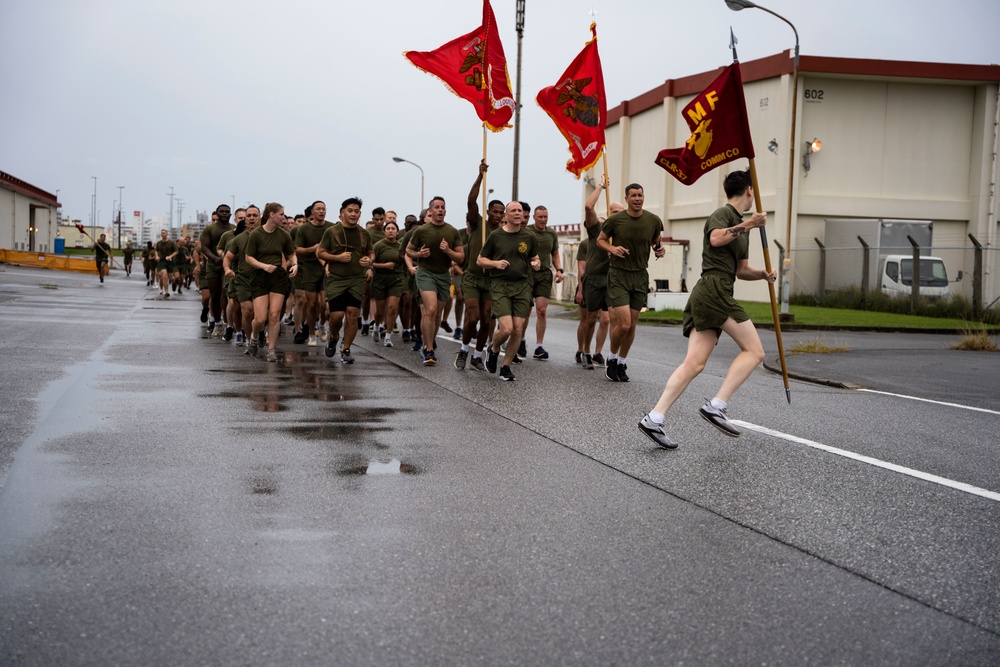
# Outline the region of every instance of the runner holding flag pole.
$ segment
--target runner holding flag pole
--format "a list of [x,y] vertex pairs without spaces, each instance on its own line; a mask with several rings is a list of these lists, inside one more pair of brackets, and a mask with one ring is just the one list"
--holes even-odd
[[[689,340],[685,360],[671,374],[657,403],[638,423],[639,430],[661,447],[672,449],[678,446],[665,432],[665,415],[697,375],[703,371],[723,332],[730,336],[740,348],[715,396],[704,403],[699,411],[700,415],[724,434],[737,438],[740,434],[725,412],[733,395],[764,359],[764,351],[757,331],[743,307],[734,298],[735,280],[767,280],[784,379],[786,398],[790,404],[790,393],[773,284],[778,275],[771,267],[764,229],[766,222],[757,185],[753,148],[747,120],[741,75],[733,38],[734,62],[682,110],[692,133],[684,148],[661,151],[655,162],[685,184],[690,184],[718,165],[743,157],[749,159],[749,169],[727,173],[723,182],[727,203],[712,213],[705,223],[701,277],[691,292],[684,311],[683,332]],[[762,270],[749,266],[749,233],[755,228],[760,229],[766,267]],[[757,212],[744,219],[755,203]]]
[[[484,164],[487,156],[487,138],[486,129],[497,132],[509,127],[515,106],[504,53],[492,8],[488,0],[484,0],[482,24],[478,28],[431,51],[425,52],[408,51],[403,54],[413,65],[441,79],[451,92],[473,104],[484,126],[483,151]],[[482,212],[486,211],[486,188],[484,182]]]
[[[83,224],[81,223],[76,223],[75,225],[77,229],[89,239],[90,239],[95,246],[96,247],[98,243],[91,235],[87,233]],[[111,261],[113,265],[118,266],[118,268],[123,268],[115,262],[115,259],[112,251],[109,251],[107,254]],[[103,276],[102,281],[103,283]]]

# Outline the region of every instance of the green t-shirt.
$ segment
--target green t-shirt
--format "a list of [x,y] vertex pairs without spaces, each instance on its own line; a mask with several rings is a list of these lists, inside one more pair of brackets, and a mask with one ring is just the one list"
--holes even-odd
[[337,255],[349,250],[351,254],[351,262],[344,262],[332,261],[326,262],[330,276],[345,277],[357,276],[364,273],[365,269],[360,266],[360,257],[372,255],[372,243],[368,231],[357,225],[349,228],[339,222],[326,229],[320,243],[320,248],[328,253]]
[[97,242],[95,245],[95,259],[98,261],[108,261],[111,247],[107,242]]
[[174,259],[175,263],[179,266],[185,266],[191,263],[191,250],[187,245],[181,246],[178,243],[178,252]]
[[748,260],[749,244],[749,235],[745,234],[738,236],[725,246],[717,247],[712,246],[709,240],[712,229],[725,229],[737,225],[742,221],[742,217],[732,205],[728,204],[716,210],[707,220],[704,229],[705,239],[702,258],[702,275],[709,271],[723,271],[735,279],[738,261]]
[[230,266],[233,271],[248,278],[252,276],[252,273],[255,269],[246,262],[246,245],[250,235],[247,231],[235,236],[227,246],[227,254],[231,253],[235,256],[230,262]]
[[488,236],[480,255],[492,260],[505,259],[510,263],[505,270],[489,268],[490,278],[494,280],[500,279],[509,281],[527,280],[532,270],[530,260],[537,255],[537,237],[525,229],[512,233],[499,229]]
[[375,256],[374,261],[380,263],[394,262],[394,269],[376,269],[375,272],[382,275],[390,275],[400,273],[404,273],[406,270],[405,263],[401,262],[399,257],[401,244],[399,240],[391,243],[386,239],[383,239],[374,244],[373,251]]
[[542,231],[538,231],[532,223],[526,228],[536,236],[538,243],[538,254],[541,264],[540,270],[550,270],[552,265],[552,253],[559,248],[558,236],[555,231],[547,227]]
[[586,262],[587,254],[590,243],[589,239],[583,239],[579,245],[576,255],[576,262]]
[[588,236],[588,249],[586,257],[586,275],[606,276],[610,265],[610,261],[609,254],[598,246],[597,240],[601,232],[602,227],[599,223],[586,228]]
[[134,248],[128,247],[123,250],[123,256],[126,263],[131,263],[135,252]]
[[633,218],[625,211],[618,212],[606,219],[600,230],[609,238],[614,238],[614,246],[623,246],[630,252],[624,257],[611,256],[610,265],[618,270],[631,271],[645,270],[648,265],[651,248],[661,237],[664,225],[659,217],[643,209],[639,217]]
[[169,239],[156,242],[155,248],[157,255],[157,259],[160,261],[166,261],[168,256],[172,255],[178,251],[178,245],[172,240]]
[[[325,220],[322,225],[315,226],[310,221],[298,226],[294,230],[293,238],[296,248],[306,248],[318,245],[322,239],[327,229],[334,226],[334,223]],[[315,254],[299,255],[299,262],[303,262],[319,266],[319,261]]]
[[434,273],[448,273],[451,267],[452,260],[440,247],[441,241],[446,240],[450,249],[454,250],[462,246],[460,234],[456,228],[447,223],[440,225],[428,223],[415,229],[409,241],[409,245],[413,250],[418,251],[425,245],[430,249],[430,255],[419,259],[421,269]]
[[294,247],[290,235],[284,229],[277,227],[269,234],[262,224],[251,232],[244,248],[245,256],[254,257],[258,262],[278,267],[282,267],[284,258],[294,254]]
[[[465,270],[480,276],[486,275],[485,271],[477,265],[476,261],[480,255],[483,244],[483,236],[480,226],[482,223],[482,218],[480,215],[475,222],[468,222],[469,229],[467,244],[465,248]],[[487,236],[500,227],[493,227],[487,226]]]
[[235,235],[235,228],[228,230],[221,236],[215,249],[216,254],[220,257],[224,257],[227,250],[228,243],[232,240]]
[[203,248],[206,247],[215,252],[218,247],[221,237],[228,231],[235,228],[232,224],[210,223],[202,232],[199,239]]
[[372,242],[373,246],[385,238],[384,227],[382,229],[378,229],[374,227],[366,228],[368,232]]

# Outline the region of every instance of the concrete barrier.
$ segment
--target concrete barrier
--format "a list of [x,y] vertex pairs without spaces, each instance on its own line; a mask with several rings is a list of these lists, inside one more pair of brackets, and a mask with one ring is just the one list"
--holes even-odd
[[0,263],[22,266],[44,268],[54,270],[69,271],[92,274],[97,274],[96,264],[93,258],[87,259],[44,253],[19,252],[0,248]]

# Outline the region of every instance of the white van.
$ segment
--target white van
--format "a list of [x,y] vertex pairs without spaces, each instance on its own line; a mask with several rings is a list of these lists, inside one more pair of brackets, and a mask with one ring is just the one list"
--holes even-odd
[[[885,255],[881,262],[880,281],[881,290],[885,293],[892,296],[909,296],[912,290],[913,268],[913,259],[911,255]],[[942,258],[930,256],[920,256],[920,282],[919,291],[920,295],[928,297],[936,297],[947,296],[949,292],[949,284],[946,266]]]

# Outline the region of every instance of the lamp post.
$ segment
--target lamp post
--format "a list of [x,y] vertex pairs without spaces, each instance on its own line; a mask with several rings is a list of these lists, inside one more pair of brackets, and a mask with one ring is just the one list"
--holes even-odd
[[783,263],[782,297],[781,312],[788,313],[789,291],[789,282],[787,274],[791,267],[792,244],[791,239],[793,204],[793,192],[795,160],[797,99],[797,90],[799,63],[799,36],[796,28],[789,20],[773,11],[748,0],[725,0],[727,6],[734,11],[756,8],[772,15],[786,23],[792,28],[795,38],[795,43],[793,67],[793,84],[790,127],[788,189],[786,230],[785,242],[786,246],[786,257]]
[[170,214],[169,231],[172,235],[173,225],[173,212],[174,194],[174,190],[173,186],[170,186],[170,191],[171,192],[167,193],[170,199]]
[[516,67],[516,82],[514,128],[512,199],[516,200],[518,196],[519,174],[519,151],[520,135],[521,85],[522,43],[525,21],[525,8],[526,0],[517,0],[516,5],[517,58]]
[[398,157],[393,157],[392,160],[397,163],[405,163],[410,164],[414,166],[420,170],[421,178],[421,191],[420,204],[418,207],[418,211],[423,208],[424,198],[424,170],[417,164],[405,159]]
[[119,190],[118,211],[117,221],[118,227],[118,249],[121,249],[122,219],[122,211],[123,207],[122,196],[122,192],[125,186],[116,186]]

